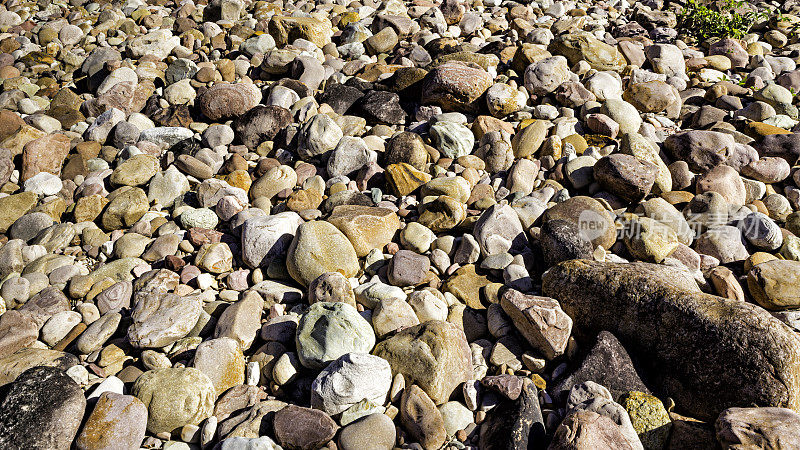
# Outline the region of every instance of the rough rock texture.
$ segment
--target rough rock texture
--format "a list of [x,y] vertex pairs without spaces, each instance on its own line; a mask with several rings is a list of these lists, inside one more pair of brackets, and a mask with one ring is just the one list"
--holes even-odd
[[[711,418],[730,406],[752,404],[799,409],[800,405],[796,387],[800,381],[800,361],[797,353],[800,343],[791,330],[761,309],[754,306],[701,293],[692,280],[673,269],[645,264],[617,264],[575,260],[551,268],[543,277],[543,291],[557,298],[582,335],[610,330],[635,354],[647,357],[645,362],[654,382],[660,391],[675,398],[682,409],[699,418]],[[597,307],[597,298],[605,299],[602,309]],[[624,317],[638,318],[634,320],[619,320]],[[771,373],[770,377],[764,378],[761,373]],[[683,331],[676,334],[676,327]]]
[[389,361],[394,373],[401,373],[411,383],[415,383],[421,387],[436,404],[445,403],[457,385],[471,378],[472,370],[469,348],[463,331],[452,323],[432,320],[399,332],[394,336],[378,344],[373,353]]
[[68,449],[79,429],[86,405],[86,399],[78,384],[60,369],[52,367],[36,367],[23,372],[10,387],[0,407],[0,446],[8,448],[51,449]]

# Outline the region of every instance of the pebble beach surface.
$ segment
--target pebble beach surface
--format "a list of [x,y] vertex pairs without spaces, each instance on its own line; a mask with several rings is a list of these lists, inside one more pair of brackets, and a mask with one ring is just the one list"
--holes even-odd
[[[574,0],[5,0],[0,7],[0,449],[329,450],[543,449],[568,450],[800,449],[800,98],[800,1]],[[736,24],[704,17],[745,19]]]

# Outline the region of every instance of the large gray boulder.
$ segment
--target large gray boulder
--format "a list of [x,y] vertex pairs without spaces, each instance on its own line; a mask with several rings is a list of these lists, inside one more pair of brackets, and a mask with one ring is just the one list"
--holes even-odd
[[577,339],[591,339],[602,330],[609,330],[635,355],[649,374],[652,386],[660,393],[674,398],[678,409],[694,417],[714,420],[723,409],[735,406],[774,406],[800,410],[800,342],[793,331],[758,306],[702,293],[688,273],[669,267],[643,263],[620,264],[579,260],[561,262],[543,275],[543,293],[559,300],[564,311],[573,319]]

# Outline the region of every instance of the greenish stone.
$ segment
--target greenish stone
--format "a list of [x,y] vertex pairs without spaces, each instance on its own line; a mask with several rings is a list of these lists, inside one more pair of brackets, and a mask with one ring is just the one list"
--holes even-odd
[[662,402],[657,398],[653,396],[642,392],[632,391],[627,394],[622,400],[622,404],[630,416],[631,422],[643,445],[646,450],[660,450],[665,448],[672,425],[669,415]]
[[789,260],[800,261],[800,238],[795,236],[789,235],[784,238],[783,245],[780,250],[780,255]]
[[213,384],[206,374],[195,368],[164,368],[144,372],[136,381],[132,389],[132,394],[141,400],[149,410],[147,428],[151,433],[171,432],[186,425],[196,425],[212,415],[216,398],[216,392]]
[[296,336],[296,343],[299,360],[303,366],[314,369],[322,369],[329,363],[345,354],[354,352],[369,353],[375,345],[375,334],[370,324],[358,312],[353,306],[340,302],[319,302],[312,305],[309,310],[299,321]]

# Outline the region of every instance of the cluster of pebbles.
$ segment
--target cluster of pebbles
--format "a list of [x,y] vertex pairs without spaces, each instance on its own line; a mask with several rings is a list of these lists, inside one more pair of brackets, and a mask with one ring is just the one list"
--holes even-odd
[[800,89],[800,1],[743,3],[764,13],[742,38],[719,37],[698,41],[679,26],[682,0],[535,0],[519,3],[512,0],[210,0],[5,0],[0,8],[0,445],[9,449],[475,449],[611,449],[800,448],[800,174],[800,125],[796,94]]

